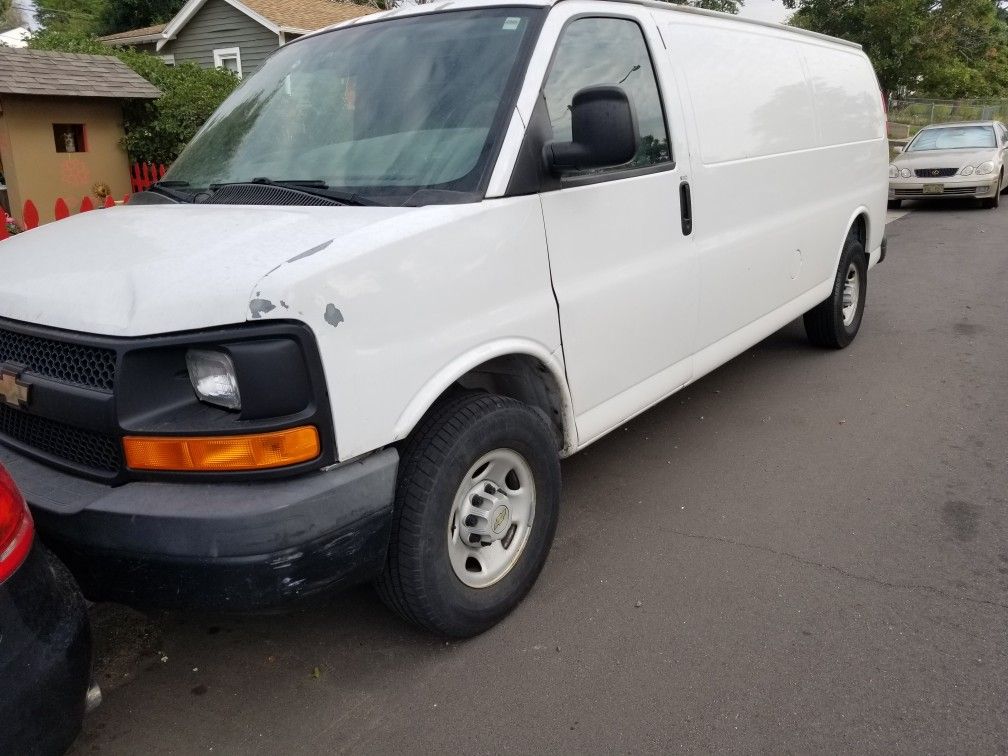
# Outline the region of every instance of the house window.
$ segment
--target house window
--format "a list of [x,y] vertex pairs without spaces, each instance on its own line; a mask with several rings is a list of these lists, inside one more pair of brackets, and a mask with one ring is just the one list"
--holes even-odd
[[85,128],[83,124],[53,124],[53,130],[56,152],[59,153],[67,153],[86,152],[87,148],[85,134]]
[[222,68],[232,71],[241,79],[242,73],[240,50],[237,46],[230,48],[221,48],[213,50],[214,62],[215,67]]

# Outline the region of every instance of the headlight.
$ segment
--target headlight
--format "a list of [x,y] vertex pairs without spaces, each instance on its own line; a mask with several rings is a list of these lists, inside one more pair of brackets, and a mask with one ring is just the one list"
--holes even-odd
[[976,168],[977,175],[987,175],[993,173],[995,169],[994,162],[985,162]]
[[899,169],[894,165],[890,165],[889,172],[889,178],[892,179],[898,178],[899,174]]
[[903,178],[912,178],[912,171],[906,168],[900,169],[900,176]]
[[191,382],[197,396],[200,400],[209,404],[233,410],[241,410],[241,399],[234,365],[229,355],[221,351],[197,349],[190,349],[185,357]]
[[961,170],[960,174],[963,176],[971,176],[974,172],[974,166],[967,165]]

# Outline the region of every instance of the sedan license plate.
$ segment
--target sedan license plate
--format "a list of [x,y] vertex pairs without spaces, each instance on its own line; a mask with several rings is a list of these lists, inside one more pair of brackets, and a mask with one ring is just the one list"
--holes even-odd
[[923,194],[944,194],[944,184],[927,184],[923,186]]

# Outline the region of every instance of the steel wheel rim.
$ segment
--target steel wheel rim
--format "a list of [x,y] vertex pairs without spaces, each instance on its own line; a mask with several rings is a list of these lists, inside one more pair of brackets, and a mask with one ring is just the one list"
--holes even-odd
[[844,325],[849,328],[853,323],[857,313],[860,296],[860,275],[855,265],[851,263],[848,268],[845,279],[842,298],[842,313]]
[[448,555],[455,575],[466,586],[477,589],[486,588],[500,581],[514,568],[525,548],[534,523],[536,492],[532,470],[525,458],[513,450],[501,448],[484,454],[471,466],[458,487],[448,519],[447,536]]

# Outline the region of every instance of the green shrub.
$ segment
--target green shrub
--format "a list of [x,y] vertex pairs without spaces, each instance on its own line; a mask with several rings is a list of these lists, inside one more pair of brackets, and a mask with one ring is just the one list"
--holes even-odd
[[124,146],[133,161],[170,164],[217,107],[238,86],[239,80],[232,72],[221,69],[204,69],[192,63],[183,63],[173,67],[166,65],[158,56],[129,49],[111,48],[92,37],[57,31],[44,31],[32,38],[31,47],[35,49],[115,56],[161,91],[163,96],[153,101],[131,100],[124,103]]

